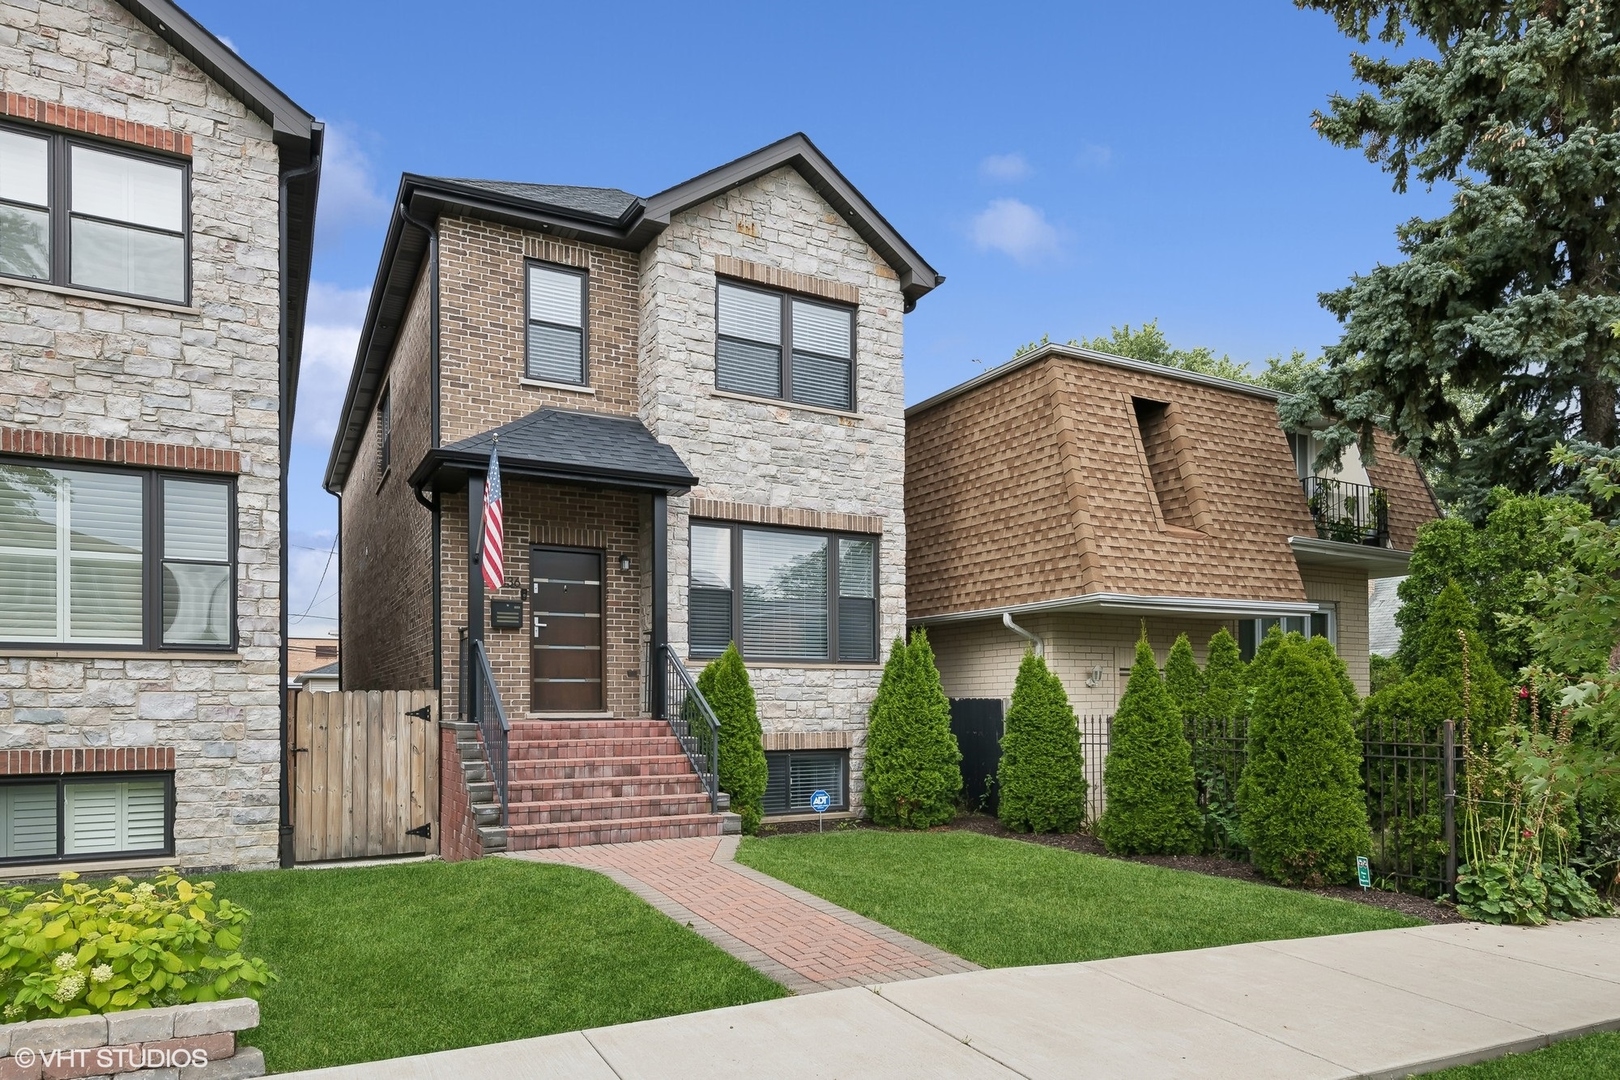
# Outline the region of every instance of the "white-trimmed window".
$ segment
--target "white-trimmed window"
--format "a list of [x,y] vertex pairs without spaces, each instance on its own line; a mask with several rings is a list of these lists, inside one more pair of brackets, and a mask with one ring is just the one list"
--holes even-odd
[[585,385],[588,380],[586,345],[587,275],[582,271],[531,262],[527,268],[525,377],[537,381]]
[[234,643],[234,491],[231,481],[143,471],[55,467],[0,461],[0,642],[16,644],[70,643],[117,647],[230,648]]
[[1307,637],[1323,637],[1336,646],[1336,609],[1324,604],[1323,609],[1309,615],[1276,617],[1241,620],[1238,625],[1238,639],[1241,657],[1245,662],[1252,660],[1265,636],[1274,626],[1284,633],[1299,633]]
[[0,274],[118,294],[182,303],[189,298],[189,167],[184,161],[53,133],[5,125],[0,128]]
[[0,783],[0,861],[15,863],[42,862],[172,853],[172,774],[142,774],[134,775],[17,780]]
[[871,662],[877,657],[877,541],[875,537],[704,522],[692,524],[689,605],[689,651],[694,658],[719,655],[733,639],[746,659]]
[[855,309],[723,280],[717,282],[717,325],[716,386],[718,390],[844,411],[855,409]]

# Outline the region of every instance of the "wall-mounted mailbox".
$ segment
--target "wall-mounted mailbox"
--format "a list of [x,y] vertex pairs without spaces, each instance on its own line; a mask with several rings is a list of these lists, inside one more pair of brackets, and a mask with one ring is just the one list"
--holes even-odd
[[522,600],[497,600],[491,600],[490,615],[492,629],[519,629],[523,626]]

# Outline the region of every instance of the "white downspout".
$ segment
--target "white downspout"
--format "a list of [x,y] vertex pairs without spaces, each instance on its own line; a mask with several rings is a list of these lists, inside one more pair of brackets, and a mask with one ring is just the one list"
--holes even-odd
[[1017,625],[1014,621],[1010,612],[1004,612],[1002,617],[1003,625],[1008,629],[1031,642],[1036,656],[1044,658],[1044,642],[1040,637]]

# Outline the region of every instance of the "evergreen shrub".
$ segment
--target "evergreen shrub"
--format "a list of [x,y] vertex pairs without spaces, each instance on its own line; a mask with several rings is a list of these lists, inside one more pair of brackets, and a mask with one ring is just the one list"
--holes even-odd
[[1060,680],[1035,653],[1027,651],[1020,666],[1006,720],[997,777],[999,789],[999,818],[1006,827],[1018,832],[1075,832],[1085,819],[1087,787],[1077,719]]
[[902,639],[894,641],[877,694],[870,708],[864,768],[864,799],[868,814],[875,824],[922,829],[951,822],[962,786],[960,750],[950,726],[950,709],[925,631],[915,630],[909,643]]
[[1098,835],[1110,852],[1129,854],[1191,854],[1201,849],[1202,822],[1196,803],[1191,750],[1183,730],[1180,712],[1163,683],[1151,649],[1144,636],[1139,642],[1127,686],[1114,718],[1111,747],[1104,768],[1105,809],[1098,825]]
[[763,748],[762,728],[758,718],[756,700],[745,664],[733,642],[722,655],[706,666],[697,679],[698,690],[709,703],[719,723],[718,774],[719,788],[730,796],[730,809],[741,817],[744,833],[756,833],[763,814],[763,797],[767,784],[768,770]]

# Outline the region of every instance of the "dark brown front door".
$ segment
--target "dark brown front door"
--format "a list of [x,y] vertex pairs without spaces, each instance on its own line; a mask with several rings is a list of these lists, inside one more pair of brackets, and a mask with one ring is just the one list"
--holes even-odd
[[603,552],[535,547],[531,549],[531,663],[532,681],[531,710],[538,712],[573,711],[600,711],[603,707]]

